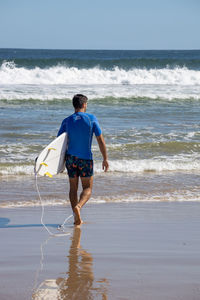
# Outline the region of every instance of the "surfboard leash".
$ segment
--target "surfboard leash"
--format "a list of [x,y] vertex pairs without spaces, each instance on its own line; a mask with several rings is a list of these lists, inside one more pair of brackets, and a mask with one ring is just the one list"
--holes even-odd
[[58,236],[70,235],[71,234],[64,231],[64,226],[68,220],[72,217],[74,216],[72,215],[68,216],[61,225],[58,226],[58,229],[63,231],[63,233],[59,233],[55,234],[49,230],[47,226],[45,224],[43,220],[44,216],[44,206],[41,195],[39,190],[37,178],[37,173],[35,168],[34,166],[35,182],[36,188],[39,198],[42,210],[41,214],[41,218],[40,219],[41,223],[48,233],[49,235],[53,237]]

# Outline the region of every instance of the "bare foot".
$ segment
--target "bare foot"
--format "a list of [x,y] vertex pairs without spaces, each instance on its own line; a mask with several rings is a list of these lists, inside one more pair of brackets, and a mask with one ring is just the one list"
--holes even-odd
[[74,215],[75,213],[74,220],[74,225],[81,225],[83,223],[81,219],[80,210],[80,206],[77,204],[74,209]]

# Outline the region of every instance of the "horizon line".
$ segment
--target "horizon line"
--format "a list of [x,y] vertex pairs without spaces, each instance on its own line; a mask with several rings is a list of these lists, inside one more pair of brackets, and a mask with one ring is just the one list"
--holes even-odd
[[200,51],[200,49],[192,48],[194,49],[181,49],[177,48],[161,49],[99,49],[95,48],[91,49],[83,48],[71,48],[65,49],[67,48],[24,48],[19,47],[15,48],[9,47],[0,47],[0,50],[40,50],[57,51],[61,50],[59,51]]

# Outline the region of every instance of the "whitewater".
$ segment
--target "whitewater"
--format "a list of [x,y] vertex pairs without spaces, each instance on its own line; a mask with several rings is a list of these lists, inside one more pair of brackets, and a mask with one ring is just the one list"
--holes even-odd
[[177,67],[172,69],[168,68],[160,69],[155,69],[135,68],[130,70],[120,69],[119,67],[115,67],[111,70],[106,70],[96,67],[89,69],[79,69],[75,67],[70,68],[60,65],[44,69],[38,67],[31,69],[16,66],[14,62],[3,62],[0,68],[0,80],[1,84],[35,84],[40,85],[63,84],[67,84],[71,85],[78,84],[88,85],[93,84],[97,85],[100,84],[152,84],[160,85],[158,84],[173,85],[200,85],[200,71]]
[[71,99],[74,88],[82,89],[83,93],[87,93],[90,99],[95,99],[109,97],[119,98],[124,97],[132,98],[147,97],[151,99],[199,99],[200,97],[200,71],[196,70],[191,70],[185,67],[181,67],[157,69],[134,68],[128,70],[115,67],[111,70],[103,69],[97,66],[89,69],[84,68],[80,69],[76,67],[67,67],[61,64],[52,67],[42,68],[38,67],[32,68],[19,67],[13,62],[4,61],[0,68],[0,100],[22,100],[35,99],[40,100]]

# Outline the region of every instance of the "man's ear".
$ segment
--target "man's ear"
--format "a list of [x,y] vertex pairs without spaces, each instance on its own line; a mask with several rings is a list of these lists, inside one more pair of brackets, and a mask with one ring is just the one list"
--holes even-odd
[[86,112],[87,105],[87,102],[85,103],[83,103],[83,107]]

